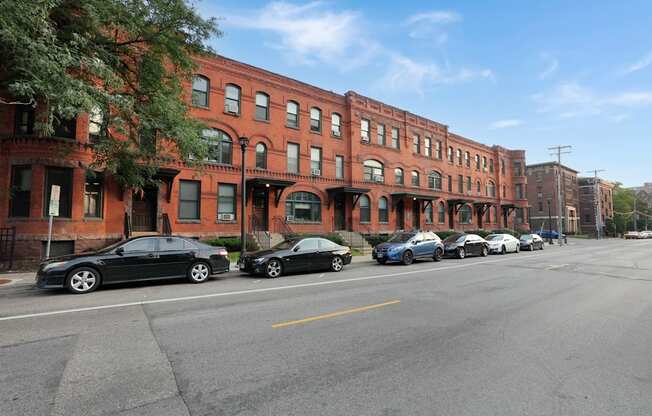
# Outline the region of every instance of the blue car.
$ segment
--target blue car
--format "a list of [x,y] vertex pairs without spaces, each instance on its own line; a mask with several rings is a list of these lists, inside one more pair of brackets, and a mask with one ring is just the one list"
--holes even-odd
[[405,265],[409,265],[416,259],[432,259],[439,262],[442,259],[444,251],[444,247],[439,237],[434,232],[418,232],[403,232],[393,235],[387,242],[379,244],[373,249],[372,256],[379,264],[384,264],[388,262],[399,262]]
[[[559,237],[559,233],[555,230],[541,230],[538,234],[541,238],[548,239],[558,239]],[[566,235],[562,233],[561,237],[564,239],[566,238]]]

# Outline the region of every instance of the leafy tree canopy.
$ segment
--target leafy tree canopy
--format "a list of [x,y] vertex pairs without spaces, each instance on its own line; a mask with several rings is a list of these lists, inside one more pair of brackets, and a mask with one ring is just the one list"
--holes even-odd
[[[176,154],[184,159],[191,154],[198,156],[205,155],[206,146],[200,138],[202,124],[189,117],[187,105],[183,98],[182,83],[191,78],[194,66],[193,55],[213,52],[204,44],[210,37],[221,35],[214,19],[203,19],[186,0],[0,0],[0,104],[22,103],[43,104],[48,116],[40,119],[35,128],[43,134],[51,134],[58,119],[70,118],[82,113],[101,114],[100,142],[94,147],[96,165],[107,167],[124,186],[140,188],[150,179],[161,159],[161,142],[152,138],[164,138],[171,143]],[[141,136],[157,145],[141,145]]]

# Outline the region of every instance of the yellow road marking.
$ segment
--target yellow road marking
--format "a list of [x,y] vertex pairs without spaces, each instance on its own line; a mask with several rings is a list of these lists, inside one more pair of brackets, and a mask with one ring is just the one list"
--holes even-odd
[[334,312],[306,318],[298,320],[288,321],[275,324],[272,325],[272,328],[281,328],[293,325],[301,324],[315,321],[325,319],[336,317],[348,314],[362,312],[383,307],[392,305],[400,303],[400,299],[387,302],[351,309]]

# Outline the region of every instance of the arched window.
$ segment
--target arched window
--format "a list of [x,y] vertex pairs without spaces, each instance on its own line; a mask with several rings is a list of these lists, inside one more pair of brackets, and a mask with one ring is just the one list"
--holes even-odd
[[290,194],[286,200],[286,216],[288,221],[301,222],[321,222],[321,201],[319,197],[312,193],[298,191]]
[[227,113],[239,115],[240,113],[240,108],[241,90],[239,86],[232,84],[227,84],[225,88],[225,110]]
[[441,224],[445,223],[445,219],[446,213],[445,205],[443,202],[439,202],[438,205],[438,222]]
[[314,132],[321,132],[321,111],[319,108],[313,107],[310,110],[310,130]]
[[481,193],[481,183],[479,180],[476,182],[476,186],[478,195],[482,194]]
[[364,173],[364,180],[372,182],[380,182],[380,183],[384,182],[384,167],[382,163],[376,160],[366,160],[363,165]]
[[486,186],[486,190],[487,196],[492,197],[496,197],[496,189],[495,185],[493,181],[488,181]]
[[425,208],[425,223],[428,224],[432,224],[433,222],[433,209],[432,204],[429,203]]
[[288,101],[286,107],[286,124],[288,127],[297,128],[299,127],[299,103],[292,101]]
[[232,164],[232,140],[228,134],[221,130],[215,129],[205,129],[203,132],[203,138],[208,142],[208,151],[206,161],[211,162],[225,164]]
[[384,196],[379,199],[378,208],[378,221],[381,223],[388,223],[389,221],[388,203],[388,199]]
[[467,150],[464,155],[465,163],[466,167],[469,168],[470,166],[470,154]]
[[341,137],[341,118],[340,114],[336,113],[332,113],[331,120],[331,132],[333,136],[337,137]]
[[255,149],[256,151],[256,160],[255,167],[259,169],[267,169],[267,148],[265,144],[261,142],[258,142]]
[[209,79],[203,76],[199,75],[194,75],[192,82],[192,98],[191,98],[193,106],[208,107],[209,103],[209,92],[210,84]]
[[405,184],[404,183],[404,177],[403,170],[400,168],[396,168],[394,172],[395,174],[395,183],[401,185]]
[[481,167],[480,162],[480,155],[476,153],[475,158],[476,171],[477,170],[479,171]]
[[472,220],[472,212],[471,208],[467,203],[460,208],[459,213],[459,218],[460,224],[470,224]]
[[489,161],[489,169],[490,173],[493,173],[494,171],[494,161],[495,160],[491,159]]
[[417,186],[417,188],[420,184],[420,176],[418,171],[412,171],[411,174],[411,182],[412,186]]
[[257,120],[269,121],[269,108],[270,100],[269,95],[263,92],[256,93],[255,102],[256,106],[255,111],[255,116]]
[[484,220],[487,224],[491,223],[491,210],[488,206],[485,213],[485,220]]
[[435,171],[433,171],[429,174],[428,179],[428,187],[432,189],[441,190],[442,188],[442,178],[441,174]]
[[368,196],[366,195],[361,195],[359,199],[360,215],[360,222],[366,223],[371,221],[371,215],[370,200]]

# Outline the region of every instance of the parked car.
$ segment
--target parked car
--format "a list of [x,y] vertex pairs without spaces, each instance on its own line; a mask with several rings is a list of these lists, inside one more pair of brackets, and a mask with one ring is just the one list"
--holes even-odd
[[641,237],[639,232],[635,231],[628,231],[624,236],[625,239],[640,239]]
[[434,232],[414,232],[401,232],[394,235],[386,242],[377,245],[372,252],[372,258],[376,260],[379,264],[384,264],[388,262],[400,262],[406,265],[410,264],[416,259],[433,259],[439,262],[443,256],[444,248],[440,238]]
[[489,234],[485,239],[489,244],[489,249],[490,253],[496,253],[505,254],[509,252],[513,252],[518,253],[520,250],[520,241],[510,234]]
[[[558,239],[559,237],[559,233],[555,230],[541,230],[538,234],[541,238],[546,239]],[[566,238],[566,234],[562,233],[561,238],[564,239]]]
[[639,232],[639,238],[643,239],[647,239],[652,238],[652,231],[644,230],[646,231],[643,231]]
[[489,251],[489,244],[486,240],[479,236],[474,234],[454,234],[443,240],[444,248],[444,256],[455,257],[462,259],[468,256],[479,255],[484,257],[488,255]]
[[227,250],[223,247],[215,247],[190,239],[172,236],[147,236],[128,239],[94,252],[63,256],[47,260],[40,265],[36,276],[37,286],[41,288],[65,288],[73,294],[91,293],[101,285],[142,280],[153,280],[186,277],[193,283],[203,283],[212,275],[228,271],[230,266]]
[[544,250],[545,243],[542,237],[536,234],[524,234],[519,237],[520,245],[520,249],[525,250],[533,251],[537,249]]
[[303,272],[316,270],[329,269],[334,272],[340,272],[346,264],[350,264],[352,258],[350,248],[339,245],[327,239],[314,237],[290,239],[278,244],[270,249],[248,253],[240,258],[238,264],[241,271],[251,274],[263,274],[269,278],[276,278],[285,273],[296,272]]

